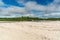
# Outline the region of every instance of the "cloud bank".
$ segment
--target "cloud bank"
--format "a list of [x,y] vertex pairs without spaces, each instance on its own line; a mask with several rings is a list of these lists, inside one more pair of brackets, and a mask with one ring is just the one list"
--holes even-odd
[[[36,3],[38,2],[34,1],[30,1],[26,2],[25,0],[16,0],[17,3],[21,5],[25,5],[22,7],[13,5],[9,5],[5,4],[2,0],[0,0],[0,11],[1,15],[4,15],[2,16],[9,14],[10,14],[10,16],[14,16],[15,18],[16,15],[11,15],[13,14],[19,14],[21,17],[20,13],[21,14],[25,14],[21,16],[32,16],[33,18],[33,16],[36,17],[34,16],[39,17],[48,16],[46,17],[53,16],[60,16],[59,13],[60,15],[60,0],[55,0],[51,3],[48,5],[41,5]],[[41,15],[35,15],[39,13]],[[6,7],[7,6],[9,7]],[[42,13],[41,14],[41,12],[42,12]],[[55,12],[56,12],[56,13],[55,14]],[[54,13],[54,14],[53,15],[53,13]],[[17,16],[18,16],[19,15],[17,15]]]

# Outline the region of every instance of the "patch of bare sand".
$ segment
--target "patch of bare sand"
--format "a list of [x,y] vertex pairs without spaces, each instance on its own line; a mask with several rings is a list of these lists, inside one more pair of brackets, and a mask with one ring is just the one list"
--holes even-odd
[[45,21],[43,22],[13,22],[7,23],[9,22],[3,23],[5,22],[1,23],[0,24],[0,40],[60,40],[60,21]]

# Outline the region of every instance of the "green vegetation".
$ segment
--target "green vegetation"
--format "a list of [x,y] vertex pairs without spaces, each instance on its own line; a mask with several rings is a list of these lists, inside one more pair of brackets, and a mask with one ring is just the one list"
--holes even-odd
[[31,17],[17,17],[15,18],[0,18],[0,21],[35,21],[46,20],[60,20],[60,18],[43,18]]

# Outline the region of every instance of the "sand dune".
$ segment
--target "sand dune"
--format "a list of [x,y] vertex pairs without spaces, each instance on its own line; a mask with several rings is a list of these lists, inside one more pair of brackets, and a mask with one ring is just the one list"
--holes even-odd
[[60,21],[42,21],[40,22],[0,22],[0,40],[60,40]]

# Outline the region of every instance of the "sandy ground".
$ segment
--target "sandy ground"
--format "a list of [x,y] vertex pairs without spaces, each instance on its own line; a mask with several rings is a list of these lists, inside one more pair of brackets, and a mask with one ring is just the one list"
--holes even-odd
[[60,21],[42,21],[40,22],[0,22],[0,40],[60,40]]

